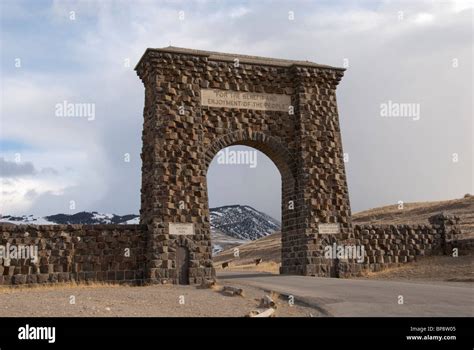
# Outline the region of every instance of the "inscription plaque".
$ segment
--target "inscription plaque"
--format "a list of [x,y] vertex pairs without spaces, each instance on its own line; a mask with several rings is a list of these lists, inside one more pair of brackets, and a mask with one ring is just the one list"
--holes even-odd
[[322,234],[336,234],[340,233],[340,227],[339,223],[333,223],[327,224],[320,223],[318,226],[319,233]]
[[256,93],[211,89],[201,89],[201,105],[204,106],[215,107],[236,108],[243,109],[283,111],[288,113],[291,103],[291,95],[279,94]]
[[169,234],[172,235],[194,235],[194,225],[191,223],[169,223]]

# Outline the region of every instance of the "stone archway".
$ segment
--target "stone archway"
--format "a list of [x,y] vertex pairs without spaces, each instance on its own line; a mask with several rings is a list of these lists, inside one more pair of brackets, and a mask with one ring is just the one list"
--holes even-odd
[[333,274],[332,261],[325,260],[321,247],[328,243],[352,237],[349,200],[344,166],[335,90],[344,70],[305,61],[293,61],[168,47],[161,49],[148,49],[135,69],[145,86],[145,98],[142,158],[141,223],[148,225],[149,236],[147,248],[146,280],[155,281],[172,278],[177,275],[173,268],[176,256],[166,248],[179,236],[184,235],[193,241],[193,247],[190,251],[190,283],[198,283],[204,278],[213,277],[212,256],[206,176],[210,161],[220,149],[238,144],[251,146],[263,152],[276,164],[282,176],[282,266],[280,272],[307,275],[329,276]]
[[[292,238],[297,236],[297,226],[295,225],[298,221],[298,211],[294,209],[297,196],[296,166],[295,162],[287,148],[276,138],[260,132],[235,131],[224,135],[218,138],[211,143],[205,152],[206,162],[206,172],[212,160],[217,154],[221,150],[227,147],[238,145],[248,146],[260,151],[266,155],[275,165],[280,172],[282,188],[281,191],[281,202],[282,206],[281,210],[282,252],[282,263],[285,259],[285,266],[296,266],[290,260],[296,258],[291,256],[292,251],[297,255],[299,247],[291,244]],[[207,180],[205,183],[207,187]]]

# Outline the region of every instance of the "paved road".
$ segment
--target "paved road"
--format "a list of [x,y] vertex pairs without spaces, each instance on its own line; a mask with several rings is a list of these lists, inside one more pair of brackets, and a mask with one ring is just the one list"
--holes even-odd
[[[317,308],[327,316],[444,316],[448,317],[465,316],[474,316],[474,286],[455,286],[443,284],[436,284],[350,279],[325,278],[281,275],[273,275],[264,273],[244,272],[222,272],[217,275],[221,283],[230,282],[245,285],[249,285],[277,292],[284,295],[293,295],[296,302],[303,302]],[[398,304],[399,296],[403,296],[403,304]]]

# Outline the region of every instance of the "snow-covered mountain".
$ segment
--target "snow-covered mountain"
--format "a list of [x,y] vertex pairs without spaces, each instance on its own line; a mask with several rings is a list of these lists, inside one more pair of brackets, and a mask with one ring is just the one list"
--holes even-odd
[[32,216],[34,215],[11,216],[9,215],[1,216],[0,223],[27,224],[41,225],[46,224],[87,224],[91,225],[96,224],[139,224],[139,215],[132,214],[121,216],[113,214],[103,214],[96,212],[80,212],[75,214],[59,214],[42,217]]
[[[215,244],[229,247],[229,245],[237,245],[249,240],[255,240],[268,235],[280,229],[280,223],[276,220],[265,214],[249,206],[235,205],[229,205],[210,209],[211,230],[213,239]],[[59,214],[41,217],[30,215],[15,216],[5,215],[0,217],[0,223],[23,224],[34,224],[38,225],[47,224],[139,224],[139,216],[134,214],[125,215],[105,214],[94,212],[80,212],[75,214]]]
[[9,215],[2,215],[4,216],[0,216],[0,224],[4,223],[9,224],[15,224],[22,225],[20,224],[42,225],[46,225],[57,224],[54,222],[52,222],[48,220],[44,217],[40,217],[32,215],[13,216]]
[[279,222],[266,214],[246,205],[230,205],[211,209],[210,210],[210,215],[211,225],[214,229],[219,230],[229,236],[244,240],[255,240],[268,235],[280,229],[280,222]]

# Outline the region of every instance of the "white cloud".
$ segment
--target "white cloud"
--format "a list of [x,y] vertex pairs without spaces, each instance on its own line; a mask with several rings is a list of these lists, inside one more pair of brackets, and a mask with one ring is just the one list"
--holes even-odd
[[[43,179],[36,177],[27,179],[23,178],[6,181],[2,179],[2,201],[0,211],[2,214],[21,213],[30,213],[32,206],[38,195],[49,193],[56,195],[62,195],[66,186],[57,182],[57,180],[47,179]],[[34,190],[35,196],[27,195]]]
[[232,18],[236,18],[241,17],[249,13],[250,11],[250,9],[242,6],[235,8],[230,11],[230,17]]
[[417,24],[424,24],[431,23],[435,18],[436,17],[432,14],[428,13],[420,13],[415,17],[414,22]]
[[452,10],[456,13],[471,9],[473,9],[474,7],[474,2],[471,0],[452,0],[451,2],[452,6]]

